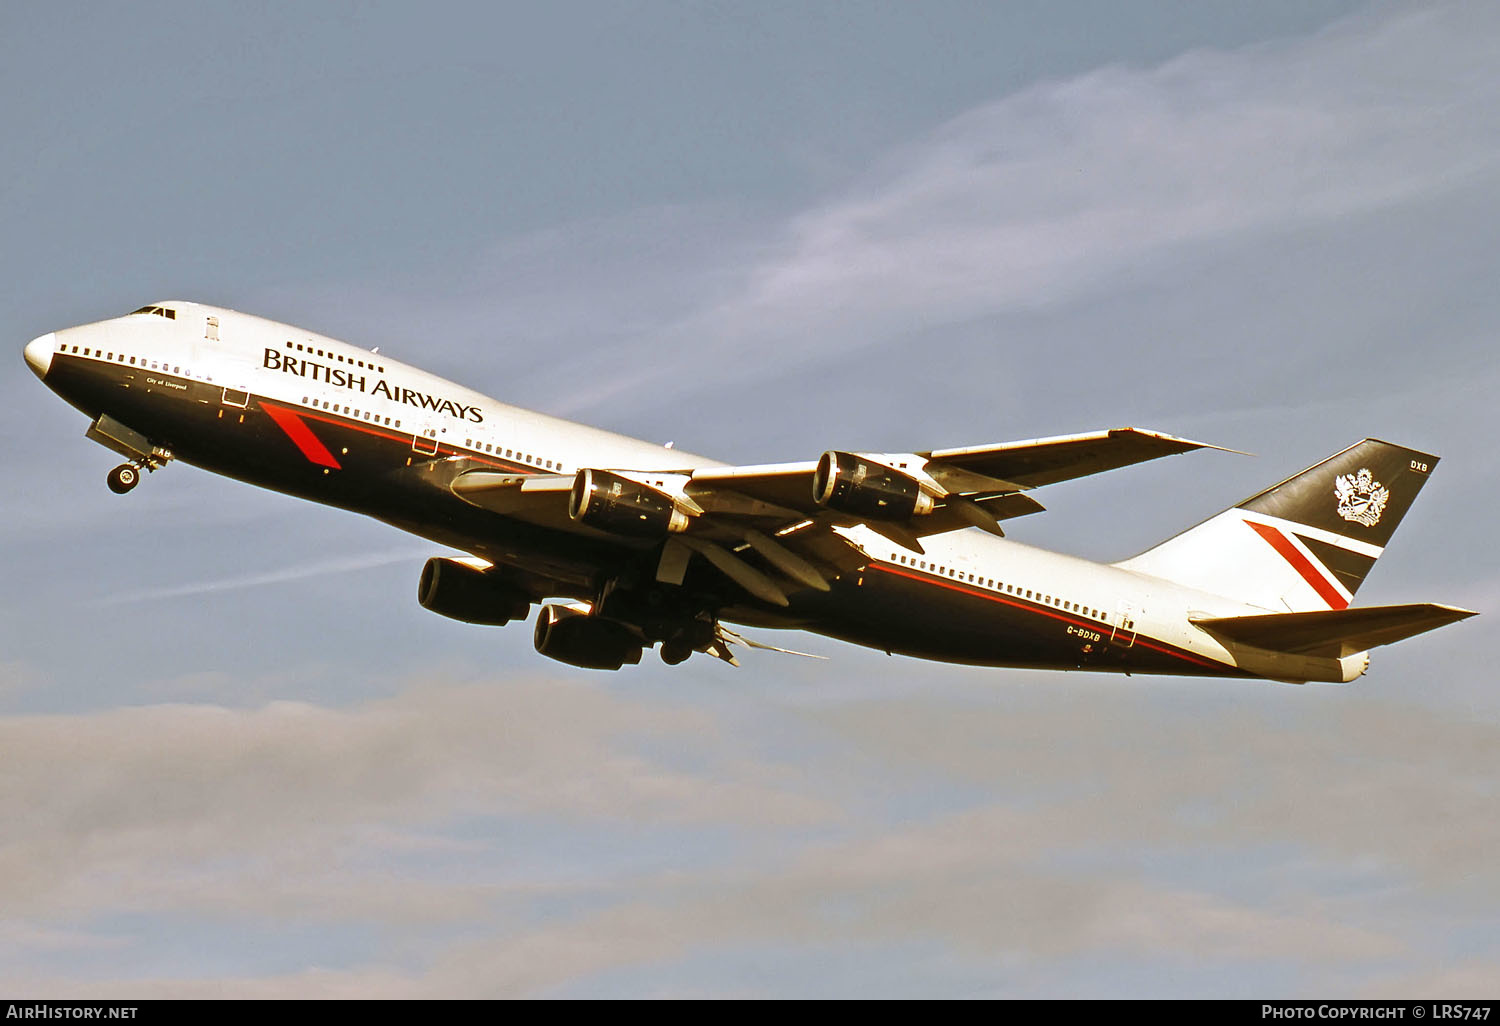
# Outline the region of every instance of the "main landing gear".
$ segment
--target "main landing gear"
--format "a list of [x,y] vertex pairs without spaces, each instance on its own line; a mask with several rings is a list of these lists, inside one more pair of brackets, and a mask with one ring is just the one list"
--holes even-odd
[[140,479],[140,468],[131,462],[119,466],[110,471],[107,477],[107,484],[110,490],[117,494],[124,494],[136,487]]
[[688,643],[678,640],[663,642],[660,649],[660,656],[667,665],[677,665],[687,660],[693,653],[694,649]]

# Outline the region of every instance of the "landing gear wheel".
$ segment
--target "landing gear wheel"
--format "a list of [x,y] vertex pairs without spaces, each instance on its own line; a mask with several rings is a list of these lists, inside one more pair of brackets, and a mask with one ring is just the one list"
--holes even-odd
[[660,649],[661,658],[667,665],[676,665],[682,663],[692,655],[693,649],[687,644],[680,642],[664,642]]
[[140,477],[139,469],[132,464],[124,464],[112,469],[107,478],[107,484],[111,491],[117,494],[123,494],[130,491],[139,483]]

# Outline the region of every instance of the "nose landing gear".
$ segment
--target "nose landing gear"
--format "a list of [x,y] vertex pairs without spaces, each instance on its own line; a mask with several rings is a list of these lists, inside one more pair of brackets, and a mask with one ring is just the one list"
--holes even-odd
[[173,459],[171,451],[151,442],[147,437],[106,415],[101,415],[91,425],[85,436],[127,458],[129,462],[116,467],[108,474],[107,484],[112,493],[121,494],[129,492],[139,483],[142,470],[153,471],[165,465]]

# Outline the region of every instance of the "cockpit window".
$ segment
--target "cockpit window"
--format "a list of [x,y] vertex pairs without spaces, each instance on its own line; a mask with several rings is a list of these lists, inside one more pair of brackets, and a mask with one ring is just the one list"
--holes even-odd
[[150,305],[133,311],[131,315],[143,314],[156,315],[175,320],[176,316],[176,310],[162,306]]

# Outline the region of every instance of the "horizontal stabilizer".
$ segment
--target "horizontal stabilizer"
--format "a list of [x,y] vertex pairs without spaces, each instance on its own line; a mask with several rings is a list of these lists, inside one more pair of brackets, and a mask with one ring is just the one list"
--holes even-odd
[[1278,652],[1339,658],[1404,639],[1473,616],[1477,612],[1445,605],[1409,604],[1232,617],[1189,617],[1196,626],[1220,638]]

